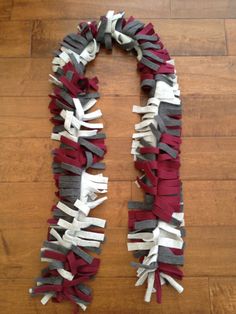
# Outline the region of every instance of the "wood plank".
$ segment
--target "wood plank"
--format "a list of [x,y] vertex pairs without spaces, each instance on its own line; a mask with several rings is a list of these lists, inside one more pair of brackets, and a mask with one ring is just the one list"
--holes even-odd
[[219,277],[217,278],[210,278],[209,281],[210,296],[212,313],[219,314],[223,313],[232,314],[236,312],[236,278],[231,278],[233,277],[225,278]]
[[[235,195],[236,181],[218,181],[183,181],[184,203],[185,204],[184,208],[187,226],[212,226],[235,225],[236,221],[235,204]],[[132,182],[132,200],[143,200],[143,194],[142,190],[138,188],[136,184]],[[223,209],[227,207],[227,211]]]
[[[0,137],[18,137],[49,138],[52,131],[52,125],[49,119],[51,115],[48,109],[48,106],[50,99],[46,97],[1,97],[2,110],[0,120]],[[134,124],[139,122],[139,115],[132,113],[132,108],[134,104],[139,104],[139,96],[133,96],[129,97],[101,97],[93,109],[102,109],[103,117],[93,121],[102,122],[104,125],[103,131],[110,137],[131,137],[134,130]]]
[[0,168],[5,169],[5,174],[1,177],[1,181],[8,182],[11,180],[24,181],[38,181],[39,179],[50,180],[52,179],[51,168],[51,160],[50,153],[53,146],[56,147],[56,143],[51,141],[50,139],[25,139],[21,140],[15,139],[2,139],[2,144],[4,147],[1,151],[1,164]]
[[57,20],[35,21],[34,26],[32,34],[32,57],[41,57],[45,56],[50,57],[52,56],[52,52],[57,49],[60,41],[68,34],[77,31],[78,20]]
[[206,20],[200,19],[191,19],[160,19],[151,21],[154,25],[156,30],[160,36],[162,41],[169,52],[171,56],[184,55],[196,56],[203,55],[207,56],[224,55],[226,54],[226,47],[224,25],[224,21],[222,20],[210,19]]
[[193,0],[171,0],[171,17],[176,18],[208,18],[206,19],[213,18],[236,18],[236,2],[233,0],[201,0],[197,1]]
[[229,95],[196,95],[182,96],[183,112],[183,136],[236,136],[236,109],[235,105],[236,99],[236,95]]
[[[236,136],[236,109],[235,105],[236,99],[236,95],[207,95],[205,96],[197,95],[182,96],[183,110],[183,136],[187,137],[204,136]],[[1,104],[0,129],[0,137],[42,137],[49,138],[52,129],[52,125],[49,121],[50,113],[48,109],[49,97],[0,97]],[[108,137],[130,137],[134,130],[134,124],[138,122],[139,118],[137,114],[132,114],[132,106],[139,103],[139,96],[122,97],[124,96],[114,97],[106,96],[97,101],[96,107],[102,110],[103,116],[101,120],[104,124],[104,130]],[[145,100],[142,99],[141,104],[145,104]]]
[[[236,63],[236,57],[232,56],[226,57],[175,57],[176,65],[180,83],[182,94],[187,95],[199,94],[204,95],[220,95],[236,94],[236,81],[234,73],[234,67]],[[48,73],[50,73],[50,60],[46,58],[36,58],[32,59],[22,58],[5,58],[0,60],[0,96],[45,96],[51,91],[50,84],[48,84]],[[139,80],[139,76],[136,70],[136,60],[133,58],[115,57],[115,58],[105,56],[97,59],[89,64],[87,68],[87,74],[89,77],[94,76],[98,76],[100,83],[100,91],[102,95],[110,95],[114,96],[121,95],[140,95]],[[120,69],[122,69],[122,76],[120,76]],[[16,77],[15,73],[21,73]]]
[[0,0],[0,20],[9,20],[11,15],[12,5],[13,0]]
[[164,17],[170,17],[170,0],[161,0],[157,2],[154,0],[148,1],[144,6],[142,0],[137,0],[134,2],[130,0],[122,0],[118,2],[116,1],[104,0],[101,4],[95,0],[90,1],[89,4],[85,1],[79,1],[79,3],[75,0],[47,0],[42,2],[39,0],[15,0],[11,18],[20,20],[25,19],[57,19],[61,18],[68,19],[74,18],[79,20],[92,18],[99,19],[101,15],[105,15],[107,11],[112,9],[116,12],[124,11],[125,7],[126,16],[128,17],[132,15],[139,18]]
[[[228,225],[235,226],[236,222],[235,197],[236,181],[183,181],[184,190],[185,214],[187,226],[224,226]],[[29,227],[36,228],[43,226],[50,215],[50,209],[52,205],[58,199],[53,195],[56,190],[53,182],[36,182],[26,183],[23,182],[19,183],[0,183],[0,190],[2,206],[1,229],[16,228],[19,226],[19,219],[21,219],[21,226],[25,228]],[[114,227],[127,227],[127,217],[128,213],[127,200],[143,200],[143,193],[136,186],[133,182],[125,181],[110,181],[108,191],[108,200],[92,211],[92,215],[107,219],[107,228]],[[132,198],[131,195],[131,185],[132,187]],[[222,209],[227,208],[227,210]]]
[[[236,153],[236,137],[228,138],[190,138],[183,139],[181,161],[182,159],[181,176],[183,180],[236,180],[236,167],[235,163]],[[22,138],[14,139],[2,138],[0,141],[1,146],[0,169],[0,182],[39,181],[51,181],[52,177],[51,172],[51,159],[50,152],[53,147],[57,147],[58,143],[54,142],[49,139],[32,139],[28,138],[20,139]],[[106,140],[108,151],[104,159],[107,167],[104,174],[109,176],[110,180],[114,181],[119,180],[134,180],[138,173],[134,168],[132,156],[130,154],[131,138],[109,138]]]
[[236,31],[236,20],[231,19],[227,19],[226,21],[225,19],[225,24],[227,40],[228,54],[231,55],[236,55],[236,45],[235,41]]
[[[74,19],[70,20],[64,19],[66,20],[45,20],[35,21],[33,30],[32,35],[32,57],[51,57],[54,50],[59,46],[59,42],[69,33],[77,31],[78,19]],[[122,50],[113,40],[113,45],[112,52],[106,50],[102,44],[100,47],[100,54],[119,56],[125,55],[130,56],[134,54]]]
[[[43,58],[45,59],[36,58],[32,59],[26,58],[5,58],[0,60],[0,96],[45,96],[51,92],[51,87],[48,81],[48,75],[51,71],[51,59]],[[114,96],[119,95],[139,95],[140,91],[138,74],[136,72],[136,60],[131,58],[105,58],[103,57],[90,63],[87,67],[87,73],[88,77],[98,76],[100,84],[100,91],[102,95],[110,95]],[[123,70],[123,74],[121,77],[119,68]],[[21,74],[16,77],[15,73]],[[113,73],[111,79],[111,73]]]
[[[142,21],[146,23],[152,22],[160,37],[172,56],[177,55],[226,55],[226,48],[224,26],[224,20],[209,20],[181,19],[177,20],[169,19],[146,19]],[[35,57],[51,56],[53,51],[58,47],[58,44],[66,34],[76,31],[76,25],[78,24],[78,20],[46,20],[35,22],[32,39],[32,55]],[[121,50],[117,45],[113,45],[112,55],[130,55],[130,54]]]
[[[50,210],[53,204],[56,204],[58,200],[55,196],[56,187],[55,187],[53,182],[46,182],[42,183],[4,183],[0,184],[0,192],[2,196],[1,200],[2,202],[2,210],[1,229],[16,228],[19,226],[19,219],[22,228],[38,228],[42,226],[46,226],[46,221],[51,215]],[[91,216],[99,217],[107,220],[107,228],[116,227],[127,227],[128,215],[127,203],[131,198],[131,183],[128,181],[111,181],[109,184],[109,189],[108,200],[98,207],[91,211]]]
[[29,57],[31,54],[31,39],[32,21],[1,21],[0,24],[1,33],[0,34],[0,57]]
[[176,67],[182,93],[184,95],[188,94],[192,95],[196,94],[207,95],[205,94],[222,95],[235,94],[236,90],[236,81],[234,73],[235,72],[234,68],[235,66],[236,58],[231,56],[227,57],[215,56],[217,57],[176,57]]
[[[185,264],[183,270],[186,277],[217,276],[236,276],[236,254],[234,246],[236,239],[236,233],[235,226],[224,226],[190,227],[190,225],[187,229],[185,256]],[[40,248],[47,235],[47,227],[45,223],[45,226],[40,228],[21,228],[21,227],[2,230],[1,233],[2,241],[0,245],[0,278],[32,278],[39,275],[41,269],[45,268],[45,263],[41,263],[39,258]],[[105,232],[106,236],[106,240],[102,247],[101,257],[102,261],[98,276],[101,277],[136,277],[136,270],[130,266],[130,262],[136,260],[131,253],[127,251],[127,228],[106,228]]]
[[[74,19],[70,20],[65,19],[57,20],[39,20],[34,22],[34,26],[32,34],[32,57],[51,57],[54,50],[59,47],[59,43],[68,33],[77,32],[78,19]],[[134,54],[122,50],[113,40],[113,46],[112,51],[107,51],[103,45],[100,46],[100,53],[107,55],[121,56],[124,55],[130,56]]]
[[[145,291],[145,286],[135,287],[132,279],[128,278],[97,278],[89,284],[93,289],[94,300],[85,313],[97,313],[101,314],[108,313],[112,313],[116,314],[121,313],[128,314],[133,313],[142,314],[140,313],[150,314],[158,312],[159,313],[171,314],[176,312],[193,314],[197,313],[210,314],[209,302],[208,283],[207,278],[188,278],[184,279],[185,291],[180,295],[170,287],[163,287],[163,302],[161,305],[156,303],[155,296],[150,304],[145,303],[143,299]],[[58,304],[50,302],[44,307],[40,302],[40,297],[31,298],[27,295],[27,291],[32,284],[32,280],[0,280],[0,289],[1,295],[0,299],[1,303],[4,307],[7,314],[21,312],[26,314],[33,313],[56,313],[61,314],[67,312],[71,312],[73,307],[69,302]],[[15,302],[10,302],[13,298]]]
[[48,109],[48,106],[50,98],[46,95],[43,97],[2,97],[0,98],[1,106],[1,117],[19,117],[19,119],[26,118],[48,118],[50,117],[50,113]]

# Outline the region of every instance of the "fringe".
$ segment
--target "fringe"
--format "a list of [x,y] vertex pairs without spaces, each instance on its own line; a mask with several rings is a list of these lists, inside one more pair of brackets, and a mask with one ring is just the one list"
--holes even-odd
[[104,231],[106,220],[89,216],[91,210],[104,202],[108,197],[97,197],[108,192],[108,178],[101,173],[94,175],[89,173],[90,169],[102,170],[106,167],[102,161],[106,152],[105,135],[102,131],[103,124],[92,122],[103,115],[100,110],[91,111],[99,97],[97,77],[89,78],[85,76],[86,65],[96,57],[101,44],[112,50],[112,38],[126,51],[136,51],[141,79],[141,88],[149,92],[149,98],[145,106],[134,106],[132,111],[140,115],[141,119],[135,126],[131,151],[135,162],[135,167],[142,172],[135,183],[144,190],[145,197],[144,202],[130,201],[128,205],[129,209],[129,219],[128,250],[133,252],[140,262],[133,262],[132,266],[137,268],[137,287],[147,281],[145,301],[150,302],[152,293],[156,293],[157,302],[161,302],[161,286],[167,282],[179,292],[184,290],[175,279],[182,279],[183,273],[176,267],[183,264],[184,233],[184,221],[182,191],[182,185],[179,177],[181,133],[181,108],[180,93],[173,61],[154,30],[152,24],[145,24],[131,17],[126,20],[123,12],[108,11],[107,16],[102,16],[99,22],[83,22],[79,24],[77,33],[68,34],[60,44],[60,49],[54,52],[52,63],[53,75],[49,74],[49,80],[54,86],[50,99],[49,109],[52,114],[53,131],[50,138],[59,142],[59,147],[52,151],[53,158],[52,167],[57,192],[58,202],[52,206],[52,217],[48,219],[49,227],[48,236],[41,249],[41,261],[49,264],[36,281],[36,286],[29,290],[31,296],[42,295],[41,303],[45,304],[51,299],[55,302],[67,300],[85,310],[92,299],[92,291],[85,283],[97,274],[100,261],[94,254],[99,254],[105,238]]

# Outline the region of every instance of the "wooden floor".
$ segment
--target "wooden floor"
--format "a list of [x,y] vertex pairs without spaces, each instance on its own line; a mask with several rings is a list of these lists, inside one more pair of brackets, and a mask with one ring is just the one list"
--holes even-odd
[[88,74],[99,76],[102,97],[97,106],[102,109],[109,150],[105,158],[107,166],[105,173],[110,178],[108,202],[95,211],[96,216],[108,219],[107,238],[101,257],[102,263],[98,276],[92,284],[94,291],[94,300],[87,313],[150,314],[154,313],[175,314],[236,313],[236,210],[235,206],[236,172],[236,0],[150,0],[119,1],[109,0],[91,1],[61,0],[0,0],[0,191],[1,199],[0,312],[5,314],[52,313],[71,313],[71,304],[49,304],[43,307],[38,298],[32,299],[28,296],[28,288],[32,286],[43,265],[39,262],[39,252],[42,241],[46,238],[47,228],[46,220],[50,214],[50,208],[54,201],[54,187],[52,179],[50,149],[56,145],[50,139],[51,125],[48,120],[48,93],[52,90],[47,78],[50,71],[51,53],[65,34],[75,31],[77,22],[93,18],[97,19],[109,9],[126,10],[126,16],[132,15],[144,21],[151,21],[175,60],[181,88],[184,107],[184,130],[181,173],[184,184],[184,193],[187,233],[186,259],[183,295],[179,295],[169,287],[164,288],[162,306],[154,301],[149,304],[143,303],[144,287],[135,288],[135,271],[129,265],[133,258],[126,248],[127,220],[127,200],[142,197],[133,182],[136,176],[130,152],[131,137],[137,117],[131,113],[133,104],[139,104],[141,96],[135,58],[115,48],[111,55],[103,49],[98,58],[88,68]]

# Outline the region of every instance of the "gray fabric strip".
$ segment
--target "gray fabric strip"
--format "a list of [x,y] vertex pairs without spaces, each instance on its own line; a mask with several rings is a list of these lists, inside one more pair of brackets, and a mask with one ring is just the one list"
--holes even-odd
[[151,35],[137,34],[136,36],[135,34],[135,39],[138,40],[142,40],[153,41],[157,41],[158,39],[159,38],[155,35]]
[[85,73],[84,72],[84,68],[83,64],[78,62],[74,55],[71,53],[70,52],[69,56],[72,62],[75,67],[76,71],[81,74]]
[[157,71],[160,67],[159,65],[155,63],[144,57],[143,56],[140,62],[151,69],[155,71]]
[[159,50],[161,49],[161,46],[158,44],[154,44],[150,42],[144,42],[146,43],[142,43],[139,45],[142,50],[147,49],[151,49],[149,48]]
[[63,263],[59,261],[54,260],[54,261],[50,263],[48,267],[50,270],[54,270],[62,268],[64,268],[64,263]]
[[121,47],[123,50],[130,51],[134,48],[135,44],[135,42],[134,41],[130,41],[132,42],[121,44],[118,46]]
[[98,31],[96,38],[96,41],[99,42],[103,42],[106,28],[107,22],[107,18],[104,16],[102,16],[100,20],[101,21]]
[[181,225],[181,222],[178,220],[172,217],[170,221],[170,223],[178,227]]
[[86,306],[90,304],[89,303],[79,298],[74,295],[71,295],[71,296],[74,300],[76,303],[80,303],[86,305]]
[[60,45],[73,51],[78,54],[82,53],[81,52],[81,49],[76,48],[70,44],[66,43],[68,42],[63,41],[59,43],[61,44]]
[[53,133],[57,133],[61,132],[65,130],[64,125],[55,125],[53,128]]
[[160,142],[158,145],[159,148],[169,154],[172,158],[176,158],[178,156],[178,152],[172,148],[168,145],[164,143]]
[[[157,115],[153,118],[156,120],[158,129],[159,129],[161,133],[165,133],[163,132],[167,133],[167,129],[165,124],[161,116],[159,115]],[[157,136],[158,140],[159,140],[159,139]],[[159,136],[160,138],[160,135]]]
[[176,255],[167,247],[165,247],[159,246],[158,253],[158,262],[160,262],[177,265],[183,265],[184,263],[184,256],[182,255]]
[[68,189],[69,188],[80,189],[81,183],[79,182],[70,182],[72,181],[65,182],[61,181],[63,182],[59,182],[59,186],[60,188],[64,188]]
[[61,122],[65,120],[59,115],[56,115],[52,118],[57,121],[61,121]]
[[75,287],[77,287],[77,288],[85,294],[87,295],[91,295],[92,291],[92,290],[89,286],[85,285],[82,283],[81,283]]
[[70,34],[66,36],[70,37],[73,41],[75,41],[81,44],[85,47],[88,45],[88,41],[82,36],[78,34],[74,33],[70,33]]
[[78,141],[81,145],[85,147],[100,157],[102,157],[104,155],[104,151],[97,146],[91,143],[83,138],[80,137],[78,140]]
[[130,263],[132,267],[139,268],[139,267],[142,268],[146,269],[153,270],[157,268],[157,262],[151,263],[150,265],[146,265],[141,263],[133,262]]
[[43,246],[44,247],[54,250],[55,250],[65,255],[70,251],[66,248],[58,244],[50,242],[51,241],[44,241]]
[[53,277],[42,277],[36,278],[36,282],[39,282],[43,284],[48,284],[61,285],[63,281],[63,278],[61,277],[55,277],[51,276]]
[[62,162],[61,164],[61,168],[71,172],[79,175],[80,174],[82,173],[82,169],[73,165],[72,165]]
[[55,50],[54,50],[52,54],[53,56],[57,57],[61,54],[61,50],[59,49]]
[[92,33],[90,29],[89,31],[86,32],[86,39],[89,41],[87,42],[91,42],[94,38]]
[[72,244],[72,248],[71,248],[74,253],[79,256],[83,259],[88,263],[91,264],[93,261],[93,257],[77,246],[73,245]]
[[133,252],[133,256],[136,258],[139,258],[147,255],[148,254],[148,250],[138,250]]
[[97,163],[95,163],[91,165],[91,168],[99,170],[104,170],[105,168],[105,163],[99,162]]
[[128,208],[131,209],[137,209],[148,210],[152,210],[152,206],[153,208],[152,204],[147,204],[143,202],[135,201],[129,201],[128,204]]
[[93,156],[91,152],[87,151],[85,151],[85,153],[87,161],[86,165],[86,169],[90,167],[91,167],[91,166],[93,163]]
[[159,74],[155,75],[155,80],[158,81],[162,81],[166,83],[170,86],[173,87],[173,82],[171,78],[167,75],[163,74]]
[[145,220],[141,221],[135,222],[135,227],[133,228],[137,229],[142,230],[148,229],[152,229],[156,228],[158,221],[156,220]]
[[122,33],[125,34],[130,37],[133,38],[138,30],[140,30],[145,24],[137,20],[135,20],[131,22],[127,24],[126,24],[122,30]]
[[75,197],[76,200],[79,196],[80,194],[80,189],[60,189],[60,196],[65,197],[71,197],[72,201]]
[[150,128],[152,132],[156,139],[156,143],[158,143],[160,141],[161,133],[158,129],[156,129],[154,125],[151,123],[150,126]]
[[141,84],[142,89],[145,85],[145,87],[148,86],[151,88],[154,88],[155,86],[156,85],[154,80],[152,79],[146,79],[142,81]]
[[99,247],[86,247],[86,249],[92,252],[96,252],[94,253],[99,254],[101,253],[101,248]]
[[145,50],[143,52],[143,56],[149,57],[158,62],[163,63],[164,63],[164,60],[155,55],[149,51]]
[[72,40],[70,37],[66,36],[63,40],[63,42],[65,42],[75,48],[76,48],[79,53],[79,54],[84,50],[84,46],[82,44]]
[[64,176],[60,176],[59,181],[62,182],[80,182],[81,180],[81,176],[74,176],[62,175]]
[[122,28],[123,18],[122,17],[118,19],[116,23],[115,28],[117,31],[122,32]]
[[73,217],[70,216],[61,210],[57,208],[53,210],[53,217],[59,219],[57,218],[62,218],[69,222],[72,222],[73,221]]
[[112,38],[111,33],[105,33],[104,38],[105,48],[109,50],[112,50]]
[[169,116],[161,116],[161,117],[163,120],[165,124],[165,126],[181,126],[182,123],[181,120],[176,119],[168,117]]
[[58,67],[55,73],[59,76],[63,76],[64,74],[63,70],[59,67]]
[[60,100],[56,99],[56,103],[57,107],[61,108],[59,109],[64,109],[70,111],[74,111],[74,109],[62,103]]
[[152,195],[145,193],[144,200],[145,198],[145,203],[152,204],[153,204],[155,197]]
[[61,90],[60,95],[63,99],[73,107],[74,107],[74,103],[72,98],[65,90]]

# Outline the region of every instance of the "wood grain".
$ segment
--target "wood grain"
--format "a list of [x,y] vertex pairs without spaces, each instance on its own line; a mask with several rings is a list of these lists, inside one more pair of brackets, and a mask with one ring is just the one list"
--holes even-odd
[[[163,292],[165,296],[162,304],[156,304],[154,295],[151,304],[146,304],[143,300],[143,296],[145,292],[143,286],[139,287],[134,287],[134,283],[133,278],[98,278],[91,283],[94,293],[94,299],[91,305],[86,311],[86,313],[112,313],[117,314],[121,313],[128,314],[142,313],[151,314],[157,311],[161,313],[174,314],[176,310],[182,313],[188,313],[193,314],[197,313],[210,314],[208,290],[208,283],[207,278],[188,278],[184,279],[185,291],[182,295],[178,295],[169,287],[165,287]],[[4,312],[8,314],[13,313],[22,312],[27,314],[32,313],[40,313],[61,314],[67,312],[71,312],[71,303],[56,304],[49,302],[45,307],[40,304],[40,297],[32,299],[27,295],[27,291],[32,285],[32,280],[1,280],[0,283],[1,304],[6,308]],[[9,306],[7,300],[11,300],[13,295],[19,295]],[[114,293],[116,297],[114,299]]]
[[193,95],[198,94],[204,95],[208,94],[215,95],[221,95],[236,94],[235,66],[236,58],[232,56],[225,57],[221,56],[211,57],[176,57],[176,67],[182,92],[184,94],[189,94]]
[[[191,95],[195,94],[208,95],[221,95],[236,94],[236,80],[235,75],[236,57],[232,56],[223,57],[222,55],[215,57],[175,57],[176,63],[177,71],[181,88],[184,95]],[[19,59],[11,58],[0,59],[0,78],[1,82],[0,89],[0,96],[44,96],[50,93],[51,89],[48,83],[48,74],[51,70],[50,60],[46,58],[32,58],[34,59],[23,58]],[[90,63],[87,68],[87,72],[88,76],[98,76],[100,84],[100,91],[102,95],[111,95],[115,96],[120,95],[129,95],[136,96],[140,94],[139,81],[139,76],[136,69],[136,62],[135,58],[129,58],[119,57],[113,58],[107,55],[105,59],[104,55]],[[120,68],[124,73],[120,77]],[[21,74],[16,77],[15,73]],[[111,79],[110,73],[113,73]]]
[[[51,59],[45,58],[35,58],[31,59],[27,58],[5,58],[0,60],[0,79],[1,83],[0,90],[0,96],[45,96],[51,92],[51,88],[48,82],[48,75],[51,71]],[[115,59],[107,56],[106,58],[101,57],[90,63],[87,68],[87,74],[89,77],[98,76],[101,94],[104,95],[139,95],[140,90],[139,85],[139,77],[136,68],[136,60],[133,58],[122,58],[118,57]],[[124,75],[120,76],[120,69],[124,69]],[[113,73],[112,80],[108,73]],[[20,73],[16,77],[15,73]]]
[[[187,226],[219,226],[234,225],[236,224],[235,203],[235,195],[236,181],[199,181],[195,180],[193,181],[183,181],[184,201],[184,207]],[[135,183],[132,183],[132,200],[143,200],[143,192],[137,187]],[[227,207],[227,211],[223,209]]]
[[210,278],[209,283],[210,295],[211,305],[211,309],[212,313],[220,314],[223,313],[231,314],[235,313],[236,309],[236,278],[229,277],[227,278],[218,277],[216,278]]
[[[224,20],[178,19],[146,19],[142,21],[146,23],[151,22],[165,44],[166,47],[173,56],[178,55],[226,55],[226,48],[224,26]],[[48,20],[44,21],[35,21],[32,39],[32,53],[33,57],[51,56],[58,44],[66,34],[76,30],[78,20]],[[114,46],[112,54],[119,55],[129,54]]]
[[[30,223],[31,228],[37,228],[46,225],[46,221],[51,215],[50,211],[52,204],[56,204],[58,200],[54,194],[56,188],[53,182],[33,183],[34,182],[26,183],[0,183],[0,192],[2,196],[1,200],[3,205],[2,208],[1,229],[4,230],[10,228],[18,228],[20,219],[22,228],[28,228],[30,220]],[[127,203],[131,198],[131,182],[127,181],[111,181],[109,184],[109,191],[108,200],[98,207],[91,211],[91,216],[100,217],[107,220],[107,228],[118,227],[126,227],[128,218]],[[14,198],[10,197],[14,194]]]
[[176,18],[208,18],[236,18],[236,2],[233,0],[201,0],[197,1],[193,0],[171,0],[171,17]]
[[12,6],[13,4],[13,0],[0,0],[0,20],[9,20],[11,15]]
[[209,19],[210,20],[198,19],[165,19],[159,20],[160,19],[150,21],[154,24],[155,28],[160,36],[162,41],[172,56],[183,55],[195,56],[200,55],[210,56],[219,55],[226,55],[226,46],[225,39],[224,24],[223,20]]
[[[205,96],[197,95],[182,96],[183,112],[183,135],[187,137],[236,136],[236,95],[207,95]],[[1,106],[0,127],[0,137],[11,138],[16,137],[20,138],[31,137],[49,138],[53,125],[49,122],[50,114],[48,109],[49,97],[0,97]],[[100,120],[104,123],[104,129],[109,137],[130,137],[134,131],[134,124],[138,122],[139,118],[137,114],[132,113],[132,106],[135,104],[140,105],[139,96],[121,96],[117,97],[105,96],[98,100],[96,107],[102,110],[103,116]],[[145,100],[141,99],[141,104],[145,105]]]
[[210,136],[214,137],[219,136],[221,137],[226,136],[236,136],[236,108],[235,104],[236,102],[236,95],[205,95],[198,94],[194,95],[182,96],[183,114],[183,136]]
[[0,36],[0,57],[30,57],[31,53],[31,39],[32,21],[0,21],[0,28],[1,29]]
[[227,42],[228,54],[231,55],[236,55],[236,45],[235,41],[236,31],[236,20],[231,19],[227,19],[226,21],[225,19],[225,26],[226,30]]
[[[224,226],[218,227],[208,226],[192,227],[188,226],[186,239],[187,243],[185,251],[185,261],[184,272],[186,277],[217,276],[236,276],[236,252],[234,246],[236,239],[236,230],[235,226]],[[0,278],[32,278],[38,275],[40,271],[45,265],[40,262],[40,247],[45,239],[45,235],[47,230],[46,222],[44,227],[36,228],[19,228],[19,227],[1,231],[2,243],[1,241],[0,274]],[[105,231],[106,236],[106,240],[103,246],[101,256],[102,262],[98,276],[101,277],[135,277],[137,271],[130,266],[131,261],[135,260],[131,252],[127,252],[127,228],[113,228],[108,227]]]
[[[201,138],[184,138],[182,148],[182,164],[181,171],[182,179],[193,180],[234,180],[236,177],[236,166],[235,162],[236,154],[236,138],[232,137],[214,138]],[[50,150],[58,145],[56,141],[53,142],[49,139],[45,139],[37,138],[33,139],[29,138],[20,138],[16,139],[2,138],[0,141],[1,148],[0,163],[0,181],[4,182],[39,181],[52,181],[50,166],[51,162]],[[104,174],[109,176],[111,180],[134,180],[138,173],[134,168],[132,157],[130,154],[131,138],[109,138],[106,140],[108,151],[105,157],[106,167]],[[11,163],[7,162],[11,159]]]
[[165,17],[170,17],[170,0],[160,0],[157,2],[154,0],[149,1],[143,5],[143,1],[139,0],[134,1],[128,0],[122,0],[118,2],[114,0],[105,0],[101,2],[94,0],[89,2],[81,0],[79,2],[75,0],[48,0],[44,1],[36,0],[15,0],[12,12],[12,19],[24,20],[25,19],[57,19],[62,18],[71,19],[86,19],[97,18],[107,13],[108,10],[114,10],[117,12],[125,10],[127,16],[133,15],[138,18]]
[[[31,137],[36,138],[49,138],[52,131],[53,126],[49,120],[51,115],[48,109],[48,106],[50,99],[46,97],[2,97],[2,114],[0,117],[0,137],[8,137],[12,138],[17,136],[19,138]],[[132,113],[132,108],[134,104],[140,105],[139,96],[124,97],[102,97],[101,98],[94,107],[94,110],[100,109],[104,115],[99,119],[93,121],[102,122],[104,126],[103,130],[111,137],[130,137],[134,131],[134,124],[139,122],[139,115]],[[124,123],[127,127],[123,127]]]
[[[235,207],[235,195],[236,181],[183,181],[186,219],[187,226],[236,226]],[[29,224],[33,228],[38,228],[45,224],[46,219],[50,216],[50,209],[53,203],[57,201],[54,192],[56,189],[53,182],[29,182],[15,183],[0,183],[0,190],[2,205],[1,229],[17,228],[19,224],[19,219],[21,222],[21,226],[27,228]],[[92,212],[92,215],[101,217],[108,220],[108,227],[127,227],[127,201],[131,199],[136,200],[142,200],[142,192],[137,188],[135,184],[128,181],[110,181],[109,188],[108,200]]]

